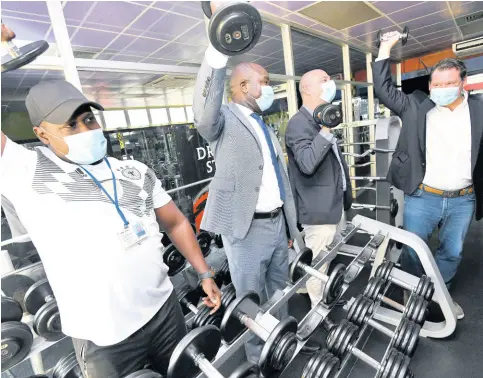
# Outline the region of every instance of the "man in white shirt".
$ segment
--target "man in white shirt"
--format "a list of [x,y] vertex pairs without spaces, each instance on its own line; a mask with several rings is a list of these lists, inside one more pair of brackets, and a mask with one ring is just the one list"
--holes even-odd
[[1,133],[1,170],[2,192],[13,204],[20,220],[38,251],[58,304],[64,334],[72,337],[79,364],[85,376],[102,378],[113,377],[119,378],[141,369],[148,360],[155,370],[165,374],[173,350],[186,332],[184,318],[163,262],[161,239],[157,218],[172,241],[200,275],[203,288],[209,299],[204,299],[205,304],[217,310],[220,305],[220,292],[212,278],[213,272],[203,258],[190,224],[161,186],[153,171],[138,161],[123,161],[105,157],[107,142],[90,108],[103,109],[101,105],[89,101],[70,83],[61,80],[42,82],[31,89],[26,99],[26,105],[35,133],[46,146],[29,150],[17,144]]
[[[297,233],[295,208],[282,149],[273,131],[264,124],[261,113],[269,108],[275,99],[267,71],[258,64],[242,63],[234,68],[230,80],[232,103],[222,106],[228,57],[220,53],[210,45],[198,74],[195,88],[193,107],[195,124],[200,134],[209,142],[215,158],[216,172],[209,189],[209,194],[201,225],[202,229],[221,234],[230,269],[232,279],[238,296],[252,290],[259,294],[262,302],[273,295],[275,291],[285,289],[288,277],[288,262],[287,233],[292,240]],[[248,359],[255,363],[259,360],[262,343],[259,339],[248,342],[246,350]],[[280,316],[286,316],[287,312],[284,306]]]
[[[464,88],[466,81],[466,68],[463,62],[452,58],[444,59],[431,68],[429,85],[430,97],[419,90],[408,96],[394,87],[391,77],[389,56],[391,49],[399,40],[399,32],[384,34],[379,53],[379,57],[373,65],[374,86],[375,92],[380,101],[401,117],[403,126],[387,177],[392,184],[405,192],[404,229],[419,235],[423,240],[427,240],[438,226],[440,244],[435,254],[435,259],[444,281],[449,288],[461,261],[464,240],[476,209],[476,220],[482,219],[483,213],[483,102],[475,96],[468,95]],[[423,269],[417,256],[413,250],[405,247],[401,258],[402,268],[419,277],[423,274]],[[460,306],[455,304],[458,319],[463,319],[464,313]]]

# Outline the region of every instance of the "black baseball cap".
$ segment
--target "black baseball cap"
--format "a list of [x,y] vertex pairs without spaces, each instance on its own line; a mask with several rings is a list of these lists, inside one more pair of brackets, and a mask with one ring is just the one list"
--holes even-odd
[[43,121],[59,125],[65,124],[80,107],[87,105],[96,109],[103,111],[104,109],[100,104],[90,101],[75,87],[70,83],[64,80],[54,80],[50,81],[43,81],[31,88],[26,98],[26,105],[32,125],[37,127]]

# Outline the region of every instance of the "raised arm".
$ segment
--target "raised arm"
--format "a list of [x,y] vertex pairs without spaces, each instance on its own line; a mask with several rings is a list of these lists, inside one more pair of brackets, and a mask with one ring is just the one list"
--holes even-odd
[[396,87],[392,79],[390,63],[390,53],[392,48],[399,40],[399,32],[394,32],[384,35],[387,39],[382,41],[379,50],[379,54],[377,60],[372,64],[374,87],[375,94],[383,104],[393,111],[399,116],[406,109],[409,102],[408,96]]
[[195,87],[193,103],[194,122],[197,129],[202,137],[209,142],[213,142],[219,138],[223,130],[224,124],[224,116],[220,111],[224,92],[226,68],[228,57],[220,53],[210,45],[206,51],[205,58],[198,72]]

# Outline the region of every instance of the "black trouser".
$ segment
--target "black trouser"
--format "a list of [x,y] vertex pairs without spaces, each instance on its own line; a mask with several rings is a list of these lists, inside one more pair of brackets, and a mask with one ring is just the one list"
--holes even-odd
[[84,376],[90,378],[122,378],[134,372],[142,369],[149,362],[153,369],[161,374],[166,375],[170,357],[176,346],[186,334],[186,327],[183,314],[174,290],[173,292],[160,310],[146,325],[123,341],[114,345],[102,347],[97,345],[90,341],[77,339],[73,339],[76,356]]

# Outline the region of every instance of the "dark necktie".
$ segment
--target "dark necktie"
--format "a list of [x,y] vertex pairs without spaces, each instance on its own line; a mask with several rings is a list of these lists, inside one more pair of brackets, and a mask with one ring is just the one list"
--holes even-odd
[[280,193],[280,197],[283,202],[285,202],[285,192],[279,165],[278,163],[276,154],[273,145],[268,129],[262,118],[255,113],[252,113],[251,116],[253,118],[257,121],[261,128],[265,137],[270,153],[272,162],[275,172],[277,179],[279,189]]

